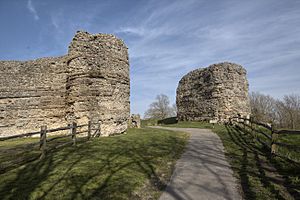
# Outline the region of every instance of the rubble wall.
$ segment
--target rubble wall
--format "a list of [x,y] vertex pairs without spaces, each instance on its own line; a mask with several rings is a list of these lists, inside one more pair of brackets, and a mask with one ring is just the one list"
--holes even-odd
[[65,126],[73,120],[79,124],[85,124],[90,120],[96,122],[100,122],[102,135],[107,135],[124,132],[127,128],[127,123],[130,111],[129,93],[130,89],[129,72],[129,65],[127,49],[123,41],[110,34],[90,34],[86,32],[78,31],[70,44],[69,50],[67,55],[55,58],[44,58],[31,61],[0,61],[0,136],[5,135],[9,135],[36,130],[42,125],[46,125],[50,128]]
[[190,72],[181,79],[178,86],[176,101],[178,112],[178,119],[182,121],[194,121],[213,120],[217,120],[221,122],[228,121],[230,117],[233,117],[238,115],[245,116],[250,115],[250,109],[248,93],[248,87],[249,87],[246,75],[246,70],[240,65],[234,63],[224,62],[225,63],[214,64],[206,68],[201,68]]

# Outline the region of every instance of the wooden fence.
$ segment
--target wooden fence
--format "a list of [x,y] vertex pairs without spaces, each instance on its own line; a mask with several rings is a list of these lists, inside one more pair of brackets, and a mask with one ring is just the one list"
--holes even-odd
[[[66,145],[71,144],[76,145],[77,140],[77,136],[78,136],[83,133],[87,133],[87,139],[88,141],[92,137],[100,136],[101,131],[100,128],[100,123],[93,123],[89,120],[88,124],[79,125],[78,126],[76,122],[74,122],[65,127],[56,128],[52,129],[47,129],[47,126],[41,126],[40,131],[33,132],[15,135],[3,137],[0,137],[0,142],[19,138],[29,137],[37,135],[39,135],[39,143],[35,143],[25,144],[29,146],[39,145],[39,148],[41,152],[40,159],[42,159],[46,156],[46,152],[51,150],[47,148],[47,144],[52,141],[64,138],[66,138],[70,137],[72,139],[68,142],[66,142],[62,144],[55,146],[54,149],[56,149]],[[66,131],[64,130],[69,130],[70,134],[66,134],[58,135],[54,137],[48,137],[50,133],[52,133],[60,131]],[[78,128],[88,127],[87,128],[87,130],[78,132]],[[97,128],[93,128],[92,125],[97,125]],[[91,132],[94,131],[93,133]]]
[[[296,153],[300,153],[300,144],[297,145],[293,144],[289,144],[277,141],[281,138],[290,135],[300,135],[300,130],[276,130],[274,126],[271,124],[256,121],[251,118],[234,117],[230,119],[230,124],[239,123],[237,124],[242,124],[244,130],[249,129],[252,136],[261,143],[270,149],[270,152],[272,156],[277,156],[285,158],[294,162],[300,162],[287,157],[286,155],[282,155],[278,153],[278,149],[283,147],[285,148],[290,152]],[[259,134],[263,135],[267,140],[267,141],[260,139]],[[269,130],[270,134],[260,128],[258,127],[262,127],[268,130]]]

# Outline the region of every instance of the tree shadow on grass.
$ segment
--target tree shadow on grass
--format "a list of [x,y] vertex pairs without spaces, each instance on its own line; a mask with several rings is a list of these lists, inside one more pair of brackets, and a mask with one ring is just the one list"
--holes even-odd
[[11,171],[6,174],[0,175],[3,177],[7,175],[4,180],[0,181],[0,195],[1,199],[101,199],[140,199],[142,193],[136,194],[136,188],[141,187],[147,179],[152,188],[157,191],[161,191],[165,188],[167,180],[162,180],[159,167],[161,160],[166,159],[168,155],[178,156],[184,145],[178,138],[169,136],[162,141],[157,141],[153,135],[147,142],[139,141],[130,141],[120,137],[117,139],[108,138],[102,141],[101,138],[86,143],[78,144],[77,147],[68,147],[48,154],[44,160],[31,162],[17,169]]
[[[242,155],[233,155],[232,161],[239,162],[235,165],[241,167],[237,171],[240,178],[243,192],[246,199],[259,199],[259,187],[267,188],[272,194],[276,199],[285,199],[293,197],[297,199],[298,194],[287,185],[287,181],[284,176],[281,175],[281,171],[273,166],[271,162],[270,151],[265,145],[254,142],[250,132],[239,127],[226,126],[227,131],[230,139],[239,149]],[[258,185],[253,185],[256,183],[249,179],[255,179],[259,182]]]
[[[57,166],[61,164],[62,161],[67,159],[75,153],[75,150],[72,152],[69,151],[61,157],[61,161],[55,161],[54,156],[55,152],[49,154],[42,160],[36,160],[32,162],[28,162],[26,165],[22,166],[20,170],[16,169],[9,172],[12,174],[13,178],[8,180],[5,184],[0,190],[0,196],[4,199],[31,199],[30,194],[37,189],[40,184],[47,179],[52,170]],[[73,165],[74,165],[79,161],[77,160],[71,164],[74,164],[69,166],[63,175],[68,173]],[[63,179],[64,175],[62,177],[55,181],[54,185]]]

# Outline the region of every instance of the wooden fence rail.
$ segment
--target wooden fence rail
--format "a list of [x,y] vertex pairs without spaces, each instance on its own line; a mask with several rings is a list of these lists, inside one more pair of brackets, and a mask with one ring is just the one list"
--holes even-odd
[[36,132],[26,133],[17,135],[2,137],[0,137],[0,141],[5,141],[6,140],[18,138],[27,137],[35,135],[40,134],[40,131]]
[[[277,141],[279,140],[279,136],[282,137],[289,135],[300,135],[300,130],[276,130],[272,124],[262,123],[264,122],[258,122],[250,118],[234,117],[230,119],[230,124],[232,124],[237,123],[242,124],[244,129],[247,127],[249,128],[251,133],[253,137],[266,146],[270,148],[270,151],[271,155],[275,156],[279,156],[278,152],[278,148],[280,147],[284,147],[289,150],[287,151],[296,152],[300,152],[300,145],[288,144],[285,143]],[[263,141],[259,138],[257,134],[260,134],[266,137],[268,141]],[[258,128],[260,127],[262,127],[270,131],[271,134],[269,134]],[[285,156],[279,155],[283,158]],[[255,127],[254,126],[259,127],[257,128],[253,128]]]
[[[87,132],[87,139],[89,140],[94,136],[99,136],[100,134],[100,123],[93,123],[89,120],[88,124],[79,125],[78,126],[76,122],[74,122],[65,127],[61,127],[52,129],[47,129],[47,126],[41,126],[40,131],[21,134],[10,136],[0,137],[0,142],[19,138],[29,137],[40,134],[39,135],[39,148],[41,152],[40,159],[43,159],[46,155],[48,149],[47,148],[47,143],[56,140],[63,138],[71,137],[71,141],[66,143],[55,146],[54,149],[64,146],[70,143],[71,143],[75,146],[77,142],[77,137],[79,134]],[[55,137],[48,138],[48,133],[51,133],[60,131],[64,131],[69,129],[70,133],[66,135],[59,135]],[[78,128],[82,128],[83,127],[87,127],[87,130],[78,132]],[[94,125],[98,125],[98,128],[94,129],[92,127]],[[93,129],[96,132],[92,134]],[[37,144],[35,143],[31,143],[33,144]],[[26,145],[32,145],[28,144]]]

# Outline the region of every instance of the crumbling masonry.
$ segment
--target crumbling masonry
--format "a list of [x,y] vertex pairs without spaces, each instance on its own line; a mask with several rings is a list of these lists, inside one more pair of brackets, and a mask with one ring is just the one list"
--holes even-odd
[[178,112],[178,120],[185,121],[193,121],[216,120],[220,122],[225,122],[229,120],[229,118],[238,116],[238,115],[246,117],[250,114],[250,109],[248,93],[248,82],[246,76],[246,70],[241,65],[226,62],[212,65],[207,68],[197,69],[190,72],[181,79],[178,86],[176,101]]
[[40,126],[46,125],[50,128],[65,126],[70,122],[75,121],[79,124],[85,124],[90,120],[101,123],[101,134],[106,135],[124,132],[127,128],[127,124],[130,112],[130,105],[129,98],[130,92],[129,65],[127,48],[123,41],[110,34],[90,34],[86,32],[78,31],[75,36],[69,47],[68,54],[62,57],[50,58],[43,58],[32,61],[0,61],[0,136],[8,135],[36,130],[39,130]]

